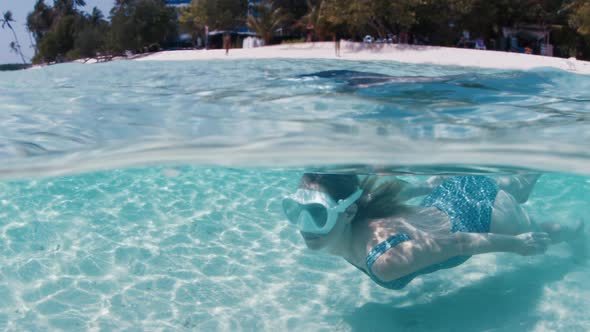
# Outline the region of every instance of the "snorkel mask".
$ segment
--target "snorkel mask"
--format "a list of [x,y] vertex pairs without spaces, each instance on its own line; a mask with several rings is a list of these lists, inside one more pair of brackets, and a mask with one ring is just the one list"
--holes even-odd
[[314,190],[298,189],[294,194],[284,198],[282,204],[284,212],[290,222],[298,226],[301,231],[321,235],[328,234],[335,226],[339,214],[343,212],[357,200],[362,194],[362,189],[359,189],[347,198],[335,202],[327,193]]

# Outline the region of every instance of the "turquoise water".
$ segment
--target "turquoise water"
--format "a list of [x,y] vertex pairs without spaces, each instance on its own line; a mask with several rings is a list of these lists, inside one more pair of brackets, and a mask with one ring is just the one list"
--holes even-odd
[[0,272],[0,330],[18,331],[69,330],[311,330],[371,331],[382,328],[405,331],[472,331],[476,330],[589,331],[589,265],[566,245],[553,246],[544,256],[523,257],[507,254],[479,255],[457,268],[418,278],[402,291],[381,289],[345,261],[306,250],[303,241],[281,214],[280,199],[295,188],[303,170],[402,175],[407,181],[417,181],[430,174],[507,174],[531,170],[544,172],[525,207],[535,219],[570,224],[587,217],[590,198],[590,95],[590,77],[549,70],[524,72],[409,65],[386,62],[353,62],[274,60],[240,62],[118,62],[96,65],[61,65],[15,73],[0,73]]

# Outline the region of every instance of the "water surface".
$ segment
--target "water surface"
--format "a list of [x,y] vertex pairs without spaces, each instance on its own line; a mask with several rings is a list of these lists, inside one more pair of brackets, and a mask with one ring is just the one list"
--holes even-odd
[[311,330],[372,331],[383,328],[405,331],[552,330],[584,331],[590,329],[588,276],[590,269],[567,245],[554,246],[544,256],[522,257],[509,254],[479,255],[457,268],[417,278],[401,292],[382,289],[343,260],[308,251],[295,229],[286,222],[279,205],[283,196],[293,191],[303,170],[395,175],[417,182],[432,174],[507,174],[536,171],[544,173],[525,207],[536,220],[570,224],[587,217],[590,200],[590,126],[590,77],[552,70],[523,72],[411,65],[388,62],[340,62],[320,60],[243,60],[228,62],[117,62],[94,65],[61,65],[15,73],[0,73],[0,282],[0,330],[232,330]]

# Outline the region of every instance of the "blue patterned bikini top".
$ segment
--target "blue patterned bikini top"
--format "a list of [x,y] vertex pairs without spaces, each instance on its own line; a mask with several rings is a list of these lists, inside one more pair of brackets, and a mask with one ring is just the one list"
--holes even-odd
[[366,260],[366,264],[368,268],[368,271],[358,268],[364,272],[375,282],[381,286],[390,289],[399,290],[403,288],[419,275],[431,273],[443,269],[455,267],[468,260],[470,256],[455,256],[443,262],[431,265],[427,267],[406,275],[397,279],[390,281],[384,281],[377,277],[372,271],[372,267],[376,260],[383,254],[400,243],[411,240],[411,238],[406,234],[400,233],[390,237],[377,245],[368,253]]

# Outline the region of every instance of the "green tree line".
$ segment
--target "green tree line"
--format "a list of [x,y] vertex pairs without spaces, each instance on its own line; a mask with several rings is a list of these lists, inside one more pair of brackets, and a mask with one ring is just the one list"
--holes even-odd
[[89,13],[82,11],[81,7],[85,6],[85,0],[55,0],[52,6],[46,4],[44,0],[37,0],[33,10],[27,17],[27,26],[35,41],[35,55],[33,59],[33,63],[64,61],[100,55],[118,55],[127,51],[142,52],[162,42],[176,38],[178,32],[177,27],[177,16],[174,9],[165,5],[165,0],[116,0],[109,14],[110,20],[105,19],[104,14],[96,7]]
[[[204,36],[206,26],[210,31],[235,29],[247,27],[263,38],[267,44],[280,42],[277,31],[281,32],[282,37],[301,40],[331,40],[335,37],[360,40],[367,34],[381,39],[393,34],[408,34],[434,45],[449,46],[456,45],[462,30],[468,30],[472,35],[491,40],[501,38],[502,28],[525,24],[535,24],[552,30],[551,43],[562,50],[561,55],[590,58],[590,0],[373,0],[266,0],[254,5],[249,0],[195,0],[188,6],[176,8],[165,5],[165,0],[115,0],[107,18],[97,7],[84,13],[85,0],[54,0],[51,5],[42,0],[38,0],[28,17],[26,24],[33,37],[35,46],[34,63],[72,60],[79,58],[122,54],[128,51],[135,53],[158,49],[162,46],[170,45],[182,33],[190,34],[194,40]],[[3,22],[11,23],[11,17],[5,17]],[[15,40],[14,48],[18,49],[20,44]]]

